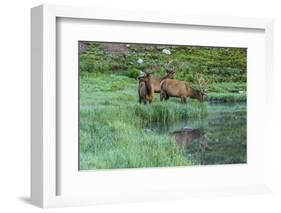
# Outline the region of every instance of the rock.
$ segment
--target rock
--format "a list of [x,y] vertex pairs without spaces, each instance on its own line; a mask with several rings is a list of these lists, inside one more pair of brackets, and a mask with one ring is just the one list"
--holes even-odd
[[169,55],[171,55],[171,51],[168,49],[164,49],[163,48],[162,53]]
[[82,41],[80,41],[79,44],[79,52],[80,54],[86,52],[87,51],[89,46],[90,46],[90,42]]
[[143,63],[143,59],[140,59],[140,57],[137,61],[137,63],[142,64]]
[[153,133],[153,130],[146,128],[142,130],[146,133]]
[[192,131],[193,129],[193,128],[186,126],[182,128],[181,131]]
[[102,48],[105,53],[109,54],[114,57],[118,57],[125,54],[128,54],[130,51],[126,46],[125,44],[113,43],[101,43],[99,44],[101,48]]

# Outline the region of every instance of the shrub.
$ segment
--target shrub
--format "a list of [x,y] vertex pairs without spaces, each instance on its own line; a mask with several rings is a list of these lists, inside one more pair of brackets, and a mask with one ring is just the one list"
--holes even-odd
[[140,70],[139,72],[139,70],[135,68],[131,68],[126,74],[128,77],[136,79],[139,75]]

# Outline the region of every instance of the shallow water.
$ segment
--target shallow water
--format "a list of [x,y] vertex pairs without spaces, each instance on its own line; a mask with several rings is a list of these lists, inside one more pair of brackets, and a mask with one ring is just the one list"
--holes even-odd
[[172,123],[164,126],[156,123],[152,124],[149,128],[160,134],[168,134],[175,139],[178,146],[182,148],[185,156],[196,165],[230,164],[242,163],[246,163],[247,156],[246,151],[247,138],[246,129],[246,104],[208,104],[208,115],[205,119],[195,120],[186,120]]

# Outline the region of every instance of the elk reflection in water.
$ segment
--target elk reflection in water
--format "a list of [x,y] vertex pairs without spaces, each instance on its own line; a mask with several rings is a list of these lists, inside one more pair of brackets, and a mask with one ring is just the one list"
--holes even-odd
[[172,134],[172,138],[173,136],[175,140],[177,144],[177,145],[185,150],[192,148],[192,141],[196,139],[198,139],[198,147],[197,151],[204,152],[208,149],[210,149],[209,145],[208,147],[208,142],[209,140],[206,134],[208,132],[204,129],[194,129],[189,127],[185,127],[178,131],[174,131]]

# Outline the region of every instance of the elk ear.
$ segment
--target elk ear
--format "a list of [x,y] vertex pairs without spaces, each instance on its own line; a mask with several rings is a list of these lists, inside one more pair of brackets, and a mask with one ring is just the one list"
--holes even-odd
[[144,71],[140,71],[138,78],[139,79],[144,77],[145,75],[146,77],[146,73]]

